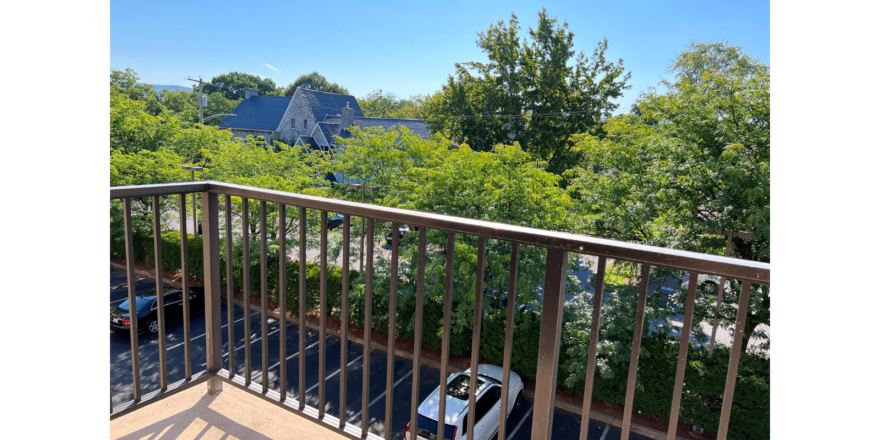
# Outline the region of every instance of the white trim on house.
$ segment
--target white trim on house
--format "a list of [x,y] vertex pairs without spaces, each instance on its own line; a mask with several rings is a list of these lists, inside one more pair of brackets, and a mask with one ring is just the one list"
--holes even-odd
[[[330,148],[330,146],[327,140],[319,126],[316,123],[315,130],[313,130],[313,135],[316,129],[321,138],[319,138],[315,136],[309,136],[313,138],[314,138],[319,145],[317,146],[323,147],[327,147],[328,151]],[[321,140],[323,140],[323,144],[321,144]]]

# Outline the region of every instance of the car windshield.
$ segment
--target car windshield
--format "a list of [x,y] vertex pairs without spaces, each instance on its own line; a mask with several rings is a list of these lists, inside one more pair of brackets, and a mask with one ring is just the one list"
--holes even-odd
[[[136,296],[136,310],[143,310],[148,307],[154,302],[155,296],[149,297],[140,296]],[[119,308],[128,311],[130,310],[129,305],[129,300],[125,299],[119,306]]]
[[[455,377],[452,381],[447,384],[447,395],[462,400],[467,400],[469,397],[469,385],[470,377],[464,373]],[[477,395],[485,386],[486,382],[482,377],[478,376],[477,381]]]

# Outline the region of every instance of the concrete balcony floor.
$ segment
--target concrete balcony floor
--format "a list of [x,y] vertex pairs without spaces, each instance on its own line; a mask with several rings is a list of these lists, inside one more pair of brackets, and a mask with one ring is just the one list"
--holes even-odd
[[110,422],[110,439],[140,440],[177,439],[223,440],[304,439],[341,440],[347,438],[309,420],[278,407],[229,384],[224,384],[223,391],[213,396],[207,393],[207,385],[200,384],[118,418]]

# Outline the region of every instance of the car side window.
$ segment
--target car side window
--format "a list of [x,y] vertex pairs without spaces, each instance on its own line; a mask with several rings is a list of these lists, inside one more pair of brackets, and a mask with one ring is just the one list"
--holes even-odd
[[156,310],[158,307],[158,301],[156,300],[155,299],[150,307],[150,310]]
[[182,302],[182,293],[180,292],[172,292],[174,293],[170,293],[165,296],[165,304],[167,305],[171,305]]
[[482,419],[501,398],[501,388],[493,384],[476,403],[475,419],[475,423],[481,421]]

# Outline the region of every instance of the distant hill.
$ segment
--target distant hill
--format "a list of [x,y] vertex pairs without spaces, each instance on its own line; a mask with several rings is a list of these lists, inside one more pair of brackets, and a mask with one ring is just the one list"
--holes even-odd
[[170,91],[176,91],[181,90],[191,92],[192,88],[188,86],[166,85],[152,85],[154,90],[157,92],[162,91],[160,90],[166,89]]

